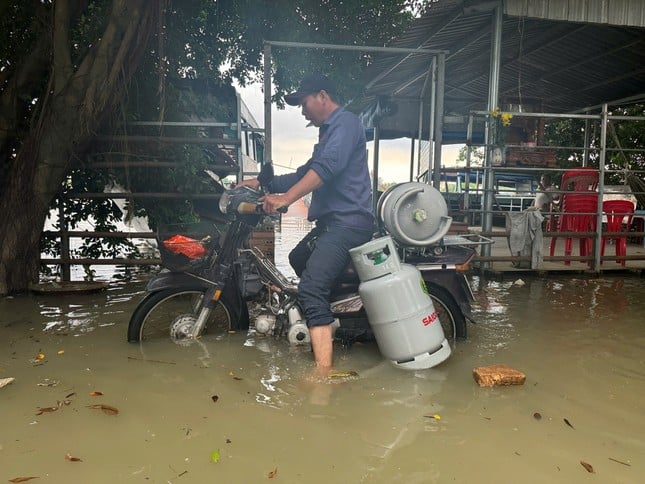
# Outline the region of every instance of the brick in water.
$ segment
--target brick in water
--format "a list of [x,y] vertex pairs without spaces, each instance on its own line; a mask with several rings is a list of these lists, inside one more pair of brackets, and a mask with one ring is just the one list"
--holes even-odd
[[512,368],[504,364],[499,364],[485,367],[478,367],[473,369],[473,376],[476,382],[482,387],[497,386],[522,385],[526,379],[526,375],[520,371]]

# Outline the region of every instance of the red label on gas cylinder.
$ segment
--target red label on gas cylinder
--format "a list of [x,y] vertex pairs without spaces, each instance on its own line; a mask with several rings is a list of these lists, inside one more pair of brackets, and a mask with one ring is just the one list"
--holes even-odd
[[435,312],[433,312],[433,313],[423,318],[422,321],[423,325],[426,326],[430,325],[438,319],[437,313]]

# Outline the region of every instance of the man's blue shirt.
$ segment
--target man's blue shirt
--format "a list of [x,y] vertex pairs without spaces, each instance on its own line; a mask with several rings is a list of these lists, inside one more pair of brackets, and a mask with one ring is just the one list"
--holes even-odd
[[314,191],[309,209],[308,219],[326,225],[337,225],[355,229],[372,230],[374,221],[372,205],[371,183],[368,170],[365,131],[358,117],[342,108],[337,108],[319,128],[319,141],[314,147],[311,159],[304,165],[298,168],[295,173],[274,177],[269,188],[274,193],[284,193],[302,178],[309,169],[314,170],[323,181],[323,185]]

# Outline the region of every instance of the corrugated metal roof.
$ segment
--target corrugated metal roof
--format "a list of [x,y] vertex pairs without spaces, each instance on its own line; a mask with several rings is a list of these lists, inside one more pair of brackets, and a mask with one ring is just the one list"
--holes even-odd
[[[542,106],[542,111],[559,113],[580,111],[585,108],[636,96],[645,96],[645,28],[594,22],[577,22],[530,17],[525,15],[601,20],[615,22],[633,14],[642,20],[645,2],[628,0],[506,0],[507,12],[526,12],[523,16],[504,14],[499,88],[500,104],[506,99],[537,100]],[[492,25],[491,9],[497,2],[478,0],[439,0],[432,4],[428,14],[418,19],[390,47],[442,49],[449,51],[446,62],[444,107],[446,115],[466,115],[472,110],[487,110]],[[428,55],[383,55],[377,57],[367,73],[368,95],[364,102],[377,97],[397,97],[420,99],[430,60]],[[398,121],[402,132],[408,133],[416,129],[419,114],[411,113],[408,125],[403,119]]]
[[550,20],[560,20],[589,23],[602,23],[623,26],[632,26],[645,27],[645,2],[641,0],[506,0],[504,7],[505,13],[512,16],[532,17]]

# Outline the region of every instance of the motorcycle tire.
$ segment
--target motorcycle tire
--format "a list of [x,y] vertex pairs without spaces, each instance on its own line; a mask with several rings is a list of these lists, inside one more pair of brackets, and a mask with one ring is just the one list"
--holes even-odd
[[458,305],[448,291],[439,286],[426,281],[427,288],[435,309],[439,317],[445,336],[452,346],[457,340],[465,340],[467,337],[467,326],[466,319]]
[[[150,293],[141,301],[130,318],[128,329],[128,342],[140,342],[162,338],[169,338],[171,334],[171,327],[181,318],[198,318],[195,309],[207,290],[203,287],[197,285],[193,288],[172,288]],[[247,308],[234,291],[224,291],[208,320],[201,334],[215,334],[235,330],[243,330],[248,329],[249,321]]]

